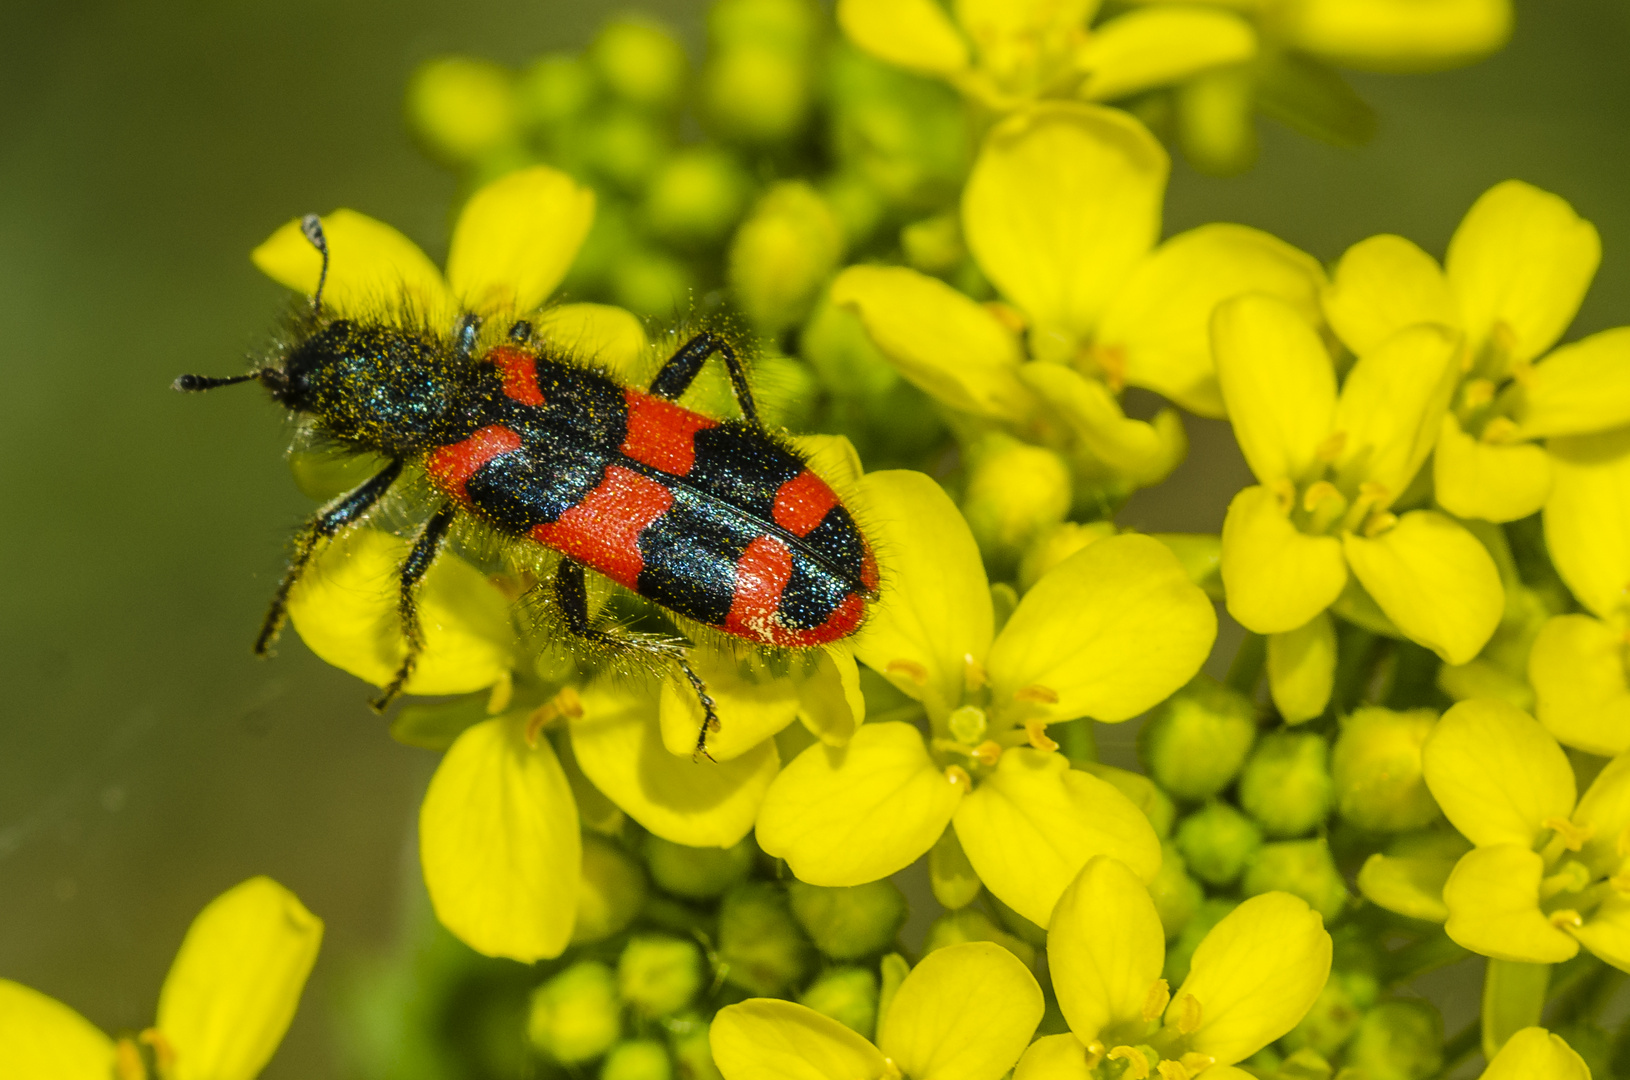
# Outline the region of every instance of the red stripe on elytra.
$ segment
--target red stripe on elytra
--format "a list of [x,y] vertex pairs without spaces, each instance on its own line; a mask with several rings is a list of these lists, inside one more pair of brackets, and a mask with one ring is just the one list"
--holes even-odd
[[622,466],[608,466],[600,483],[554,522],[538,524],[531,531],[532,538],[573,558],[631,589],[636,588],[643,562],[638,543],[641,532],[670,509],[674,495],[660,483]]
[[507,347],[500,347],[491,351],[486,357],[499,371],[503,381],[503,391],[507,397],[526,405],[541,406],[546,403],[537,381],[536,356],[523,350]]
[[438,447],[427,456],[425,468],[432,481],[449,494],[462,501],[467,501],[465,486],[469,478],[483,466],[498,456],[518,450],[522,445],[522,438],[518,433],[502,425],[492,425],[480,429],[468,438],[459,442]]
[[717,422],[674,404],[631,389],[624,389],[627,412],[626,436],[620,448],[622,455],[675,476],[685,476],[693,469],[696,454],[694,439],[696,432],[717,426]]
[[865,602],[861,596],[851,593],[835,608],[821,626],[798,630],[787,626],[777,616],[780,599],[792,573],[792,554],[783,541],[771,535],[763,535],[753,541],[737,562],[732,606],[721,629],[760,644],[787,647],[811,647],[840,640],[858,628],[865,615]]
[[773,521],[800,538],[806,536],[819,525],[829,511],[839,503],[836,493],[821,479],[807,468],[778,488],[772,510]]

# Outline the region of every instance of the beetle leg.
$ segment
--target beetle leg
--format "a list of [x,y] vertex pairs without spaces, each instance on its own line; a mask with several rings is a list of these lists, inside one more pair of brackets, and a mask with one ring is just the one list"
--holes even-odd
[[716,352],[720,355],[728,371],[735,397],[745,419],[755,427],[762,427],[744,369],[735,351],[724,338],[708,330],[694,336],[666,362],[651,383],[648,392],[654,396],[673,400],[681,396],[694,380],[708,357]]
[[561,558],[553,583],[554,593],[570,633],[591,642],[619,649],[640,650],[676,663],[692,687],[704,712],[704,721],[699,730],[694,757],[714,760],[706,747],[707,736],[721,727],[714,702],[705,684],[692,668],[682,653],[670,646],[660,646],[614,635],[593,625],[589,617],[585,576],[582,564],[568,558]]
[[267,656],[285,621],[288,595],[305,568],[320,541],[332,537],[344,527],[355,522],[381,499],[401,473],[402,461],[395,460],[352,492],[331,504],[306,524],[296,536],[294,553],[276,591],[252,651],[259,656]]
[[448,505],[439,510],[421,530],[400,571],[399,580],[399,610],[407,651],[393,679],[370,704],[375,712],[383,712],[411,677],[424,646],[422,626],[419,617],[416,595],[417,588],[443,545],[456,515],[455,507]]

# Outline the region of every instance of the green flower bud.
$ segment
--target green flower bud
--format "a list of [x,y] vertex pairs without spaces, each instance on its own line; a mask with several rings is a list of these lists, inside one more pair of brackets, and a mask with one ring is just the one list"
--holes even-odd
[[820,8],[808,0],[716,0],[709,9],[707,23],[710,42],[716,50],[750,46],[763,46],[791,54],[807,53],[816,42],[825,21]]
[[627,253],[611,270],[611,288],[616,303],[638,314],[670,318],[687,307],[694,287],[694,279],[688,265],[655,249],[637,249]]
[[787,894],[792,912],[817,947],[830,958],[842,960],[855,959],[880,953],[890,946],[907,916],[907,905],[903,893],[890,881],[885,879],[854,887],[822,887],[798,881],[788,882]]
[[815,368],[823,386],[834,394],[846,397],[875,397],[899,381],[899,375],[873,344],[858,316],[853,310],[836,306],[824,295],[800,335],[800,354]]
[[631,1040],[617,1045],[609,1052],[601,1066],[599,1073],[600,1080],[672,1080],[674,1071],[667,1049],[662,1043],[654,1040]]
[[866,1038],[871,1038],[876,1025],[879,990],[877,978],[869,969],[849,966],[831,969],[819,976],[798,998],[802,1004],[843,1024]]
[[1218,898],[1204,901],[1167,949],[1163,971],[1163,976],[1171,986],[1178,987],[1187,977],[1194,952],[1210,931],[1237,906],[1237,901]]
[[1202,881],[1214,886],[1225,886],[1235,881],[1262,844],[1262,833],[1255,823],[1228,803],[1213,800],[1178,823],[1174,839],[1176,847],[1185,861],[1187,870]]
[[586,61],[576,55],[555,54],[539,58],[523,72],[516,87],[517,103],[523,121],[534,127],[557,128],[582,115],[595,97],[596,87],[594,75]]
[[730,848],[700,848],[681,845],[650,834],[644,841],[643,855],[652,879],[659,888],[674,895],[693,900],[703,900],[717,897],[746,878],[752,868],[755,852],[751,839],[745,839]]
[[803,979],[813,961],[810,944],[789,912],[785,892],[776,885],[762,882],[740,884],[725,895],[720,905],[717,955],[726,981],[758,996],[777,996]]
[[807,61],[774,48],[757,45],[742,45],[715,52],[702,73],[702,100],[709,126],[725,139],[749,144],[777,143],[791,139],[801,131],[809,114],[812,96],[812,76]]
[[611,92],[629,102],[649,108],[671,109],[677,106],[683,92],[688,63],[683,46],[668,30],[650,21],[636,17],[620,16],[605,24],[588,51],[588,58]]
[[1316,1051],[1307,1046],[1292,1053],[1281,1062],[1276,1073],[1276,1080],[1330,1080],[1335,1071],[1330,1063]]
[[1222,791],[1240,770],[1256,736],[1256,708],[1248,698],[1202,673],[1155,709],[1138,735],[1138,755],[1153,779],[1175,798],[1201,801]]
[[1187,872],[1183,857],[1174,844],[1169,841],[1162,843],[1162,861],[1160,869],[1148,888],[1168,940],[1176,937],[1194,916],[1204,899],[1204,890]]
[[733,238],[728,257],[728,280],[744,312],[758,328],[773,334],[802,319],[808,312],[819,288],[835,269],[843,251],[843,234],[835,216],[814,188],[801,181],[785,181],[774,185],[762,196]]
[[717,147],[699,146],[681,150],[666,161],[649,183],[644,206],[645,219],[657,236],[677,244],[692,245],[711,244],[722,240],[743,214],[751,183],[750,179],[734,157]]
[[1436,723],[1437,714],[1428,708],[1401,712],[1373,706],[1356,709],[1345,721],[1333,751],[1331,765],[1338,811],[1346,820],[1363,829],[1393,832],[1421,828],[1437,816],[1437,806],[1422,777],[1422,746]]
[[1112,521],[1085,523],[1063,522],[1038,533],[1026,548],[1019,564],[1018,580],[1021,590],[1028,591],[1047,571],[1096,541],[1116,534],[1116,527]]
[[629,259],[635,249],[635,233],[626,204],[614,198],[597,199],[596,213],[588,234],[563,283],[564,288],[573,292],[593,294],[607,288],[613,273]]
[[1345,882],[1333,861],[1327,842],[1322,839],[1265,843],[1246,869],[1240,888],[1247,897],[1271,891],[1283,891],[1302,898],[1328,922],[1341,913],[1349,898]]
[[1244,66],[1216,69],[1193,78],[1175,88],[1178,140],[1186,157],[1197,170],[1215,175],[1232,175],[1248,169],[1257,155],[1257,141],[1253,118],[1254,101],[1250,70]]
[[859,247],[871,238],[883,221],[887,210],[882,194],[869,182],[852,169],[828,177],[821,184],[822,194],[838,218],[850,247]]
[[831,142],[842,172],[855,173],[887,203],[901,208],[942,209],[963,183],[972,149],[971,129],[959,95],[939,80],[923,78],[881,61],[843,43],[831,51],[826,74],[831,116]]
[[1345,980],[1333,975],[1328,981],[1310,1010],[1291,1032],[1284,1036],[1283,1043],[1289,1049],[1309,1048],[1327,1059],[1334,1057],[1355,1033],[1364,1014],[1364,1010],[1355,1000]]
[[772,429],[782,427],[797,431],[805,429],[812,416],[818,389],[816,377],[810,366],[797,359],[766,350],[754,360],[753,369],[757,405],[764,424]]
[[576,1064],[598,1057],[611,1047],[620,1035],[619,1003],[615,976],[607,965],[592,961],[583,961],[568,967],[537,988],[531,996],[527,1030],[530,1041],[540,1052],[564,1064]]
[[577,916],[572,939],[574,943],[596,942],[619,933],[632,922],[644,902],[646,891],[645,875],[638,864],[615,845],[591,835],[584,835],[582,842],[582,879],[578,894]]
[[704,1017],[693,1013],[669,1019],[665,1024],[680,1080],[724,1080],[713,1060],[709,1038],[709,1021]]
[[1437,1010],[1423,999],[1385,1001],[1364,1016],[1347,1050],[1345,1062],[1348,1067],[1358,1070],[1369,1080],[1423,1080],[1436,1074],[1442,1065],[1442,1020]]
[[587,128],[583,148],[585,159],[592,168],[624,190],[632,192],[641,190],[655,172],[669,149],[670,139],[667,131],[645,114],[630,108],[613,108],[597,116]]
[[901,247],[909,265],[927,274],[946,274],[955,269],[967,256],[958,217],[951,213],[943,213],[908,224],[902,228],[900,236]]
[[702,958],[695,943],[680,938],[642,935],[632,938],[624,948],[618,962],[618,983],[622,999],[648,1016],[658,1017],[674,1013],[688,1005],[703,984]]
[[472,162],[506,148],[517,141],[518,115],[513,76],[505,69],[485,61],[459,57],[450,57],[425,62],[414,74],[408,86],[406,102],[408,125],[431,154],[457,166]]
[[965,907],[977,898],[983,886],[967,857],[953,828],[947,827],[930,851],[929,860],[930,885],[936,900],[949,911]]
[[1289,837],[1305,834],[1324,822],[1332,803],[1333,787],[1328,768],[1329,747],[1324,738],[1318,734],[1282,731],[1263,738],[1246,764],[1239,783],[1239,801],[1271,837]]
[[972,452],[973,461],[962,501],[963,515],[986,557],[998,565],[1013,565],[1024,548],[1041,533],[1061,523],[1072,501],[1072,477],[1068,466],[1057,452],[998,433],[987,436]]
[[939,948],[972,941],[992,942],[1006,948],[1027,966],[1033,966],[1036,958],[1035,947],[1002,929],[980,910],[968,907],[941,915],[931,926],[925,940],[923,951],[925,955]]

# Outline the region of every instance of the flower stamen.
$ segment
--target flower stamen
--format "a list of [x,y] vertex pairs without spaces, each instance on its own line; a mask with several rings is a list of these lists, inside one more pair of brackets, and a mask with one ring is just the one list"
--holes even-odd
[[928,679],[928,673],[926,667],[920,663],[906,659],[897,659],[889,661],[884,672],[891,675],[902,675],[917,686],[926,686]]
[[[1594,836],[1594,826],[1588,823],[1579,825],[1566,818],[1550,817],[1541,822],[1542,827],[1554,831],[1568,850],[1577,852]],[[1620,845],[1625,842],[1621,834]]]
[[1145,1022],[1153,1021],[1163,1014],[1171,998],[1169,983],[1165,978],[1159,978],[1153,983],[1147,993],[1142,1009],[1142,1016]]
[[1031,719],[1024,725],[1029,744],[1033,748],[1046,753],[1057,751],[1060,745],[1046,734],[1046,722],[1039,719]]
[[1179,1032],[1184,1035],[1191,1034],[1200,1027],[1202,1016],[1201,1003],[1191,994],[1184,994],[1178,1001],[1179,1012],[1177,1019],[1177,1027]]
[[1142,1050],[1136,1047],[1125,1045],[1119,1045],[1110,1050],[1107,1056],[1110,1060],[1121,1059],[1127,1061],[1128,1067],[1124,1075],[1130,1077],[1134,1080],[1146,1080],[1150,1072],[1149,1062]]

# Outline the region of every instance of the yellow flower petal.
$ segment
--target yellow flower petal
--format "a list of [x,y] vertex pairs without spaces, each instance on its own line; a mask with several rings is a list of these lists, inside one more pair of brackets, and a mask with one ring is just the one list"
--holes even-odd
[[1012,333],[981,305],[942,282],[905,267],[855,266],[841,272],[830,287],[831,303],[855,309],[873,342],[905,378],[951,408],[1001,419],[1019,420],[1033,407],[1032,396],[1017,379],[1022,353]]
[[465,307],[471,310],[529,312],[541,305],[565,275],[588,232],[595,213],[595,193],[556,169],[540,165],[512,172],[476,191],[466,204],[453,231],[447,263],[447,284]]
[[1357,877],[1359,890],[1365,898],[1385,909],[1411,918],[1440,922],[1447,919],[1449,912],[1442,899],[1442,888],[1455,864],[1455,860],[1429,856],[1397,856],[1375,853],[1366,860]]
[[536,316],[532,322],[540,338],[572,357],[587,363],[601,366],[623,379],[636,379],[649,354],[649,343],[642,322],[629,311],[615,306],[589,303],[576,303],[550,307]]
[[108,1080],[113,1074],[115,1054],[113,1041],[73,1009],[31,988],[0,978],[0,1076],[44,1080]]
[[1096,1059],[1090,1057],[1087,1049],[1073,1033],[1043,1036],[1029,1046],[1015,1068],[1012,1080],[1093,1080],[1095,1074],[1088,1062]]
[[566,776],[546,739],[528,747],[523,716],[490,718],[465,730],[445,755],[429,785],[420,811],[420,855],[426,885],[439,921],[476,952],[528,962],[560,955],[570,940],[578,901],[578,868],[582,860],[577,811]]
[[582,715],[571,719],[573,752],[586,777],[621,809],[654,834],[677,843],[699,847],[730,847],[742,839],[752,828],[756,814],[780,765],[774,741],[767,739],[732,760],[715,763],[672,755],[663,747],[655,694],[649,689],[596,684],[582,691]]
[[252,1080],[271,1058],[295,1014],[303,987],[318,954],[324,923],[310,913],[290,891],[268,877],[249,878],[211,901],[192,922],[160,991],[156,1026],[176,1055],[170,1080]]
[[839,0],[836,13],[838,24],[850,41],[863,50],[889,63],[924,74],[946,76],[957,73],[968,66],[968,47],[942,8],[932,0]]
[[1569,931],[1575,939],[1598,957],[1622,971],[1630,967],[1630,899],[1616,893],[1611,893],[1586,919],[1582,926],[1570,927]]
[[1125,534],[1091,544],[1052,569],[1025,595],[990,650],[987,666],[992,686],[992,702],[1000,706],[1028,687],[1046,687],[1056,699],[1038,705],[1049,719],[1064,720],[1086,715],[1109,722],[1129,719],[1164,699],[1190,679],[1208,654],[1217,632],[1214,606],[1191,580],[1169,548],[1149,536]]
[[1491,700],[1476,700],[1456,704],[1444,714],[1423,746],[1423,773],[1427,786],[1451,823],[1476,845],[1513,844],[1528,847],[1542,830],[1543,820],[1568,817],[1574,807],[1576,790],[1572,768],[1556,741],[1535,721],[1511,705]]
[[1346,67],[1393,72],[1440,70],[1473,61],[1501,47],[1509,36],[1513,19],[1510,0],[1305,0],[1290,10],[1291,16],[1285,29],[1293,45]]
[[1058,1003],[1074,1035],[1083,1043],[1095,1040],[1106,1027],[1140,1021],[1151,988],[1160,976],[1165,955],[1165,934],[1156,908],[1144,884],[1124,863],[1104,855],[1090,859],[1058,900],[1048,927],[1048,965]]
[[1030,363],[1020,369],[1021,380],[1058,413],[1090,453],[1139,486],[1150,486],[1165,478],[1182,461],[1187,439],[1175,440],[1159,424],[1127,418],[1118,400],[1103,383],[1056,363]]
[[1315,464],[1320,447],[1330,436],[1337,401],[1336,382],[1330,358],[1314,326],[1296,306],[1274,296],[1246,295],[1218,305],[1212,324],[1212,335],[1222,396],[1243,454],[1257,477],[1264,482],[1305,477]]
[[[393,678],[406,651],[399,615],[399,571],[412,542],[367,528],[357,528],[324,545],[290,593],[287,606],[291,622],[309,648],[327,662],[381,687]],[[405,689],[409,694],[462,694],[492,686],[510,670],[513,636],[507,600],[478,570],[454,554],[444,551],[432,564],[418,591],[418,608],[426,646]]]
[[1270,635],[1267,641],[1267,664],[1271,697],[1286,723],[1294,724],[1315,718],[1323,713],[1332,692],[1336,659],[1336,636],[1333,622],[1327,613],[1321,612],[1307,624],[1294,630]]
[[847,437],[841,435],[807,434],[790,436],[789,441],[804,457],[810,469],[832,486],[842,497],[859,485],[864,471],[857,450]]
[[1176,82],[1213,67],[1244,62],[1257,55],[1257,39],[1251,24],[1231,12],[1211,8],[1174,6],[1137,9],[1094,27],[1076,61],[1089,74],[1079,93],[1088,100],[1106,101]]
[[841,646],[818,652],[814,658],[814,668],[802,677],[798,684],[798,717],[808,730],[827,745],[839,746],[846,745],[866,716],[866,705],[859,681],[859,671],[851,649]]
[[1347,567],[1340,541],[1332,537],[1306,535],[1294,527],[1268,487],[1257,486],[1244,489],[1231,501],[1223,528],[1221,570],[1230,615],[1256,633],[1282,633],[1302,627],[1339,597],[1347,580]]
[[989,133],[964,190],[962,210],[965,237],[979,264],[998,289],[1024,311],[1034,324],[1080,336],[1088,332],[1138,260],[1150,250],[1159,232],[1161,202],[1169,168],[1168,154],[1141,124],[1121,111],[1085,105],[1051,102],[1008,118]]
[[1046,926],[1058,899],[1088,860],[1097,855],[1114,856],[1145,881],[1152,880],[1161,863],[1159,841],[1143,812],[1113,786],[1094,776],[1071,768],[1064,756],[1021,747],[1004,751],[995,772],[985,778],[955,809],[956,833],[969,860],[988,889],[1004,903],[1039,926]]
[[[1213,311],[1222,301],[1249,292],[1276,296],[1290,305],[1312,325],[1319,321],[1318,296],[1325,274],[1314,258],[1265,232],[1234,224],[1210,224],[1173,236],[1140,262],[1105,312],[1095,340],[1098,350],[1123,353],[1127,383],[1156,390],[1194,413],[1221,418],[1224,406],[1212,358],[1211,325]],[[1158,8],[1148,13],[1174,12],[1178,9]],[[1115,19],[1115,25],[1134,16]],[[1329,396],[1334,401],[1333,378]]]
[[795,876],[809,883],[830,886],[852,886],[876,880],[904,868],[931,848],[951,819],[965,788],[948,779],[929,756],[919,733],[909,723],[889,722],[862,725],[845,748],[811,745],[783,768],[771,786],[758,815],[757,840],[766,853],[786,859]]
[[1548,551],[1558,572],[1585,608],[1604,618],[1624,614],[1630,582],[1630,428],[1603,434],[1557,438],[1549,442],[1554,472],[1553,489],[1545,511],[1545,533]]
[[1335,465],[1339,475],[1354,485],[1363,480],[1381,485],[1385,494],[1376,509],[1383,509],[1404,492],[1435,444],[1458,376],[1459,335],[1442,326],[1426,324],[1405,328],[1359,358],[1343,383],[1333,427],[1346,435]]
[[1630,424],[1630,327],[1617,327],[1558,348],[1529,370],[1523,381],[1522,405],[1518,414],[1520,434],[1528,438],[1589,433]]
[[783,1000],[756,998],[719,1009],[710,1027],[709,1038],[713,1060],[726,1080],[829,1080],[834,1077],[870,1080],[886,1074],[885,1058],[870,1042],[839,1022],[802,1005]]
[[1043,1014],[1043,994],[1033,975],[1008,950],[989,942],[969,942],[938,949],[926,956],[903,981],[879,1027],[878,1046],[911,1080],[997,1080],[1010,1070],[1028,1044]]
[[1544,505],[1553,481],[1550,458],[1541,447],[1528,443],[1498,444],[1486,442],[1465,433],[1452,413],[1443,418],[1433,461],[1434,495],[1439,504],[1457,516],[1499,522],[1513,521],[1536,512]]
[[1612,756],[1630,749],[1630,681],[1626,675],[1624,632],[1586,615],[1556,616],[1545,623],[1535,638],[1528,662],[1528,678],[1534,689],[1537,718],[1559,742],[1596,754]]
[[[692,653],[691,665],[706,684],[716,708],[721,728],[707,736],[708,753],[718,762],[725,762],[745,754],[795,720],[800,707],[798,683],[793,678],[772,676],[762,661],[738,662],[731,652],[699,649]],[[675,669],[661,684],[659,717],[664,747],[672,754],[688,759],[695,751],[705,716],[696,693],[683,674]]]
[[1270,892],[1245,900],[1216,925],[1195,950],[1187,979],[1174,995],[1165,1019],[1170,1026],[1183,1014],[1187,994],[1199,1003],[1200,1023],[1191,1036],[1192,1048],[1226,1066],[1240,1061],[1292,1029],[1311,1008],[1329,976],[1333,945],[1320,916],[1300,899],[1283,892]]
[[1621,835],[1630,823],[1630,756],[1621,755],[1608,763],[1597,776],[1580,800],[1572,816],[1573,823],[1590,832],[1583,845],[1580,857],[1592,865],[1603,866],[1616,866],[1623,858],[1618,849]]
[[[370,315],[407,298],[431,317],[450,316],[450,297],[440,272],[419,247],[392,227],[355,211],[340,209],[320,219],[330,253],[330,268],[324,287],[323,302],[325,311],[352,317]],[[321,269],[321,256],[301,232],[299,219],[286,223],[250,254],[254,263],[263,273],[286,286],[308,295],[315,293]]]
[[[921,700],[926,695],[943,710],[960,699],[965,683],[967,658],[981,659],[988,653],[994,632],[994,617],[986,575],[976,543],[955,504],[934,481],[922,473],[902,470],[871,473],[860,486],[861,518],[883,563],[882,595],[855,640],[855,657],[875,670],[890,676],[904,691]],[[899,661],[915,666],[927,679],[922,685],[900,670]]]
[[1538,1027],[1529,1027],[1519,1031],[1506,1042],[1482,1074],[1480,1080],[1590,1080],[1591,1072],[1581,1057],[1560,1037]]
[[[1572,321],[1600,261],[1600,242],[1596,229],[1561,198],[1520,181],[1507,180],[1486,191],[1470,209],[1450,241],[1445,263],[1450,285],[1461,305],[1468,344],[1476,358],[1503,324],[1499,346],[1512,364],[1537,358],[1557,340]],[[1484,370],[1494,378],[1505,373],[1503,364]]]
[[1553,925],[1539,907],[1539,886],[1545,870],[1541,856],[1526,847],[1503,843],[1476,849],[1462,857],[1444,886],[1444,899],[1450,913],[1444,929],[1451,939],[1465,948],[1496,959],[1533,963],[1559,963],[1576,955],[1579,945],[1571,936]]
[[1354,354],[1365,354],[1402,329],[1420,322],[1457,327],[1461,318],[1458,304],[1449,290],[1447,278],[1435,260],[1408,239],[1384,233],[1359,242],[1344,252],[1323,295],[1323,309],[1334,331]]
[[1371,540],[1352,533],[1343,535],[1343,548],[1354,575],[1394,624],[1413,640],[1434,650],[1448,663],[1461,665],[1477,655],[1499,624],[1504,608],[1504,593],[1495,564],[1485,548],[1462,525],[1435,511],[1420,510],[1404,514],[1394,527]]

